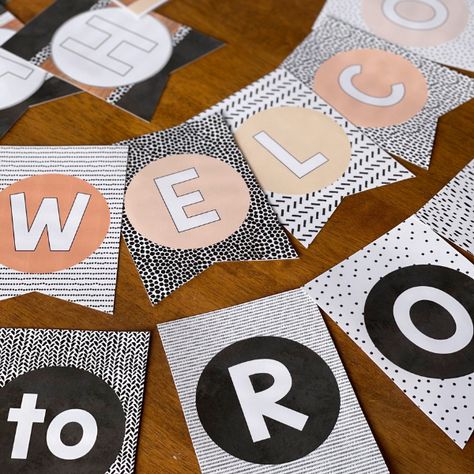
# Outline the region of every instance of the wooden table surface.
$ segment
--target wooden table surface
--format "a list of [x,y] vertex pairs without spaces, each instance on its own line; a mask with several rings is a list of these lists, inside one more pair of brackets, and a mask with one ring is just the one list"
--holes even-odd
[[[417,178],[370,191],[346,199],[309,249],[305,249],[293,239],[301,258],[294,261],[217,264],[184,286],[155,307],[151,306],[126,246],[122,240],[115,313],[113,317],[79,306],[34,293],[0,303],[1,325],[8,327],[54,328],[102,330],[152,330],[152,345],[150,354],[136,468],[139,474],[172,473],[198,473],[199,469],[167,362],[155,324],[230,306],[298,287],[335,265],[374,240],[412,214],[453,177],[474,156],[473,101],[440,118],[430,171],[426,171],[407,165]],[[152,123],[146,123],[85,93],[34,108],[27,113],[2,141],[3,145],[61,145],[106,144],[179,124],[274,69],[308,33],[323,0],[171,0],[159,12],[227,42],[225,47],[173,74]],[[369,423],[391,472],[396,473],[474,473],[474,438],[462,451],[403,394],[375,364],[334,324],[326,317],[330,330]],[[51,2],[47,0],[12,0],[9,8],[25,23]]]

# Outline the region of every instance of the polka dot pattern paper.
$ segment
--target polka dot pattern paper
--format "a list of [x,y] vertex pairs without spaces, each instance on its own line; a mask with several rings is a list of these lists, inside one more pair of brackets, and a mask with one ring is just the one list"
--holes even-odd
[[474,357],[473,328],[474,310],[473,285],[474,266],[433,231],[413,216],[343,262],[307,284],[304,289],[331,317],[430,419],[461,448],[467,443],[474,427]]
[[[425,2],[409,1],[405,7],[405,13],[425,3],[428,15],[422,19],[426,21],[430,14],[436,17],[437,12],[441,21],[444,15],[448,18],[436,28],[414,30],[417,25],[408,23],[404,25],[403,18],[396,14],[399,7],[403,7],[402,1],[395,2],[395,11],[382,7],[385,2],[378,0],[327,0],[314,26],[316,29],[329,16],[333,16],[377,35],[376,29],[383,28],[390,33],[388,38],[395,42],[397,38],[413,51],[433,61],[459,68],[474,71],[474,58],[472,54],[472,38],[474,27],[474,4],[472,0]],[[412,41],[410,37],[406,38],[407,33],[412,36],[417,33],[418,41]],[[435,9],[430,8],[430,4],[439,7]],[[387,14],[382,14],[384,9]]]

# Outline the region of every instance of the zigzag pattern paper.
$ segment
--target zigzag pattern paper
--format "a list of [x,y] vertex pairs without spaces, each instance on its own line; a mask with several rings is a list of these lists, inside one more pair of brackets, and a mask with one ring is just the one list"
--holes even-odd
[[425,169],[429,166],[438,120],[441,116],[461,105],[474,97],[474,79],[455,72],[337,19],[331,17],[327,19],[314,30],[281,65],[293,74],[356,125],[381,148]]
[[[199,117],[221,112],[235,134],[238,143],[266,194],[281,223],[307,248],[332,215],[344,197],[370,189],[407,179],[414,176],[382,150],[290,73],[279,68],[204,112]],[[266,148],[255,140],[255,132],[262,130],[287,143],[286,147],[295,157],[295,164],[299,167],[304,160],[320,151],[324,151],[327,161],[303,176],[297,176],[298,169],[291,170]],[[301,146],[306,140],[307,146]]]
[[474,204],[473,200],[474,192],[474,161],[472,161],[457,175],[438,193],[424,206],[416,213],[421,221],[428,225],[440,235],[454,243],[463,249],[474,255],[474,232],[473,228],[474,218]]
[[[135,461],[143,397],[150,334],[146,332],[114,332],[35,329],[0,329],[0,403],[2,438],[9,443],[1,452],[2,468],[7,472],[33,472],[42,473],[59,472],[123,474],[132,474],[135,470]],[[46,443],[46,428],[49,423],[48,436],[53,436],[52,421],[57,414],[56,421],[77,409],[87,410],[78,420],[89,420],[92,414],[97,424],[97,434],[94,442],[87,453],[74,459],[61,458],[61,443],[51,452]],[[10,456],[17,425],[13,420],[7,421],[7,416],[14,418],[12,410],[18,409],[25,394],[36,395],[36,409],[46,410],[44,422],[40,422],[41,417],[33,423],[28,443],[29,447],[26,457],[14,459]],[[83,445],[84,432],[80,432],[66,442],[72,446]],[[67,429],[61,431],[61,439],[68,439]],[[91,426],[90,422],[83,425],[89,434]],[[63,382],[60,388],[55,384]]]
[[474,428],[472,414],[474,403],[474,363],[474,265],[460,254],[428,227],[413,216],[363,249],[307,284],[304,289],[317,303],[432,421],[461,448],[468,442]]
[[128,147],[97,147],[1,147],[0,152],[0,164],[2,171],[0,179],[0,218],[3,236],[0,245],[0,300],[36,291],[112,314],[114,306],[127,157]]

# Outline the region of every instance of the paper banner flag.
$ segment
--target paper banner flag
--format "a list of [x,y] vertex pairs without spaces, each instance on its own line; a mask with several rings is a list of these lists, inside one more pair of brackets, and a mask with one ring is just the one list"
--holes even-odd
[[155,13],[139,17],[120,7],[109,0],[57,0],[54,4],[34,19],[4,45],[5,49],[88,92],[145,120],[151,120],[171,73],[221,46],[221,42]]
[[383,151],[291,74],[283,69],[276,70],[221,102],[199,117],[221,111],[234,133],[237,141],[280,221],[304,246],[308,247],[330,218],[345,196],[410,178],[412,174]]
[[133,474],[145,379],[150,334],[146,332],[114,332],[24,329],[0,329],[0,430],[2,434],[0,457],[3,472],[14,473],[34,472],[39,474],[62,473],[84,473]]
[[36,291],[112,314],[114,305],[127,158],[127,147],[0,147],[0,226],[2,233],[0,244],[0,300]]
[[130,146],[126,189],[123,234],[152,303],[156,304],[173,291],[215,263],[229,261],[288,259],[297,258],[296,254],[235,142],[229,129],[221,116],[217,114],[204,119],[185,123],[177,127],[136,138],[122,143]]
[[430,60],[458,68],[474,71],[474,60],[472,39],[474,32],[474,2],[469,0],[327,0],[313,28],[318,28],[328,16],[332,16],[372,33],[387,40],[400,45]]
[[418,211],[417,215],[421,221],[428,225],[440,235],[467,251],[474,255],[474,232],[473,228],[474,222],[474,159],[436,195],[422,208]]
[[[42,70],[32,65],[19,57],[0,48],[0,66],[4,72],[0,77],[0,139],[30,107],[79,92],[77,88],[68,83],[53,77]],[[22,23],[0,5],[0,46],[22,28]]]
[[283,66],[311,88],[342,115],[360,128],[363,132],[383,149],[427,170],[429,166],[438,118],[474,97],[474,80],[428,60],[373,35],[334,18],[328,18],[312,32],[294,52],[284,61]]
[[159,330],[170,365],[199,463],[204,474],[221,472],[244,473],[362,472],[389,473],[387,469],[317,306],[303,291],[299,289],[207,314],[160,325]]
[[474,265],[439,237],[428,227],[413,216],[349,258],[309,283],[305,288],[308,293],[421,410],[461,447],[466,444],[474,427],[473,414],[474,404]]

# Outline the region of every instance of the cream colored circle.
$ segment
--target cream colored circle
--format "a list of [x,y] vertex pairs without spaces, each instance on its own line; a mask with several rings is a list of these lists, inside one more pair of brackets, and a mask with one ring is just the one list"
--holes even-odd
[[[126,215],[137,232],[147,239],[157,244],[177,249],[187,249],[202,248],[223,241],[237,231],[246,219],[251,203],[250,193],[243,177],[229,165],[215,158],[203,155],[171,155],[152,162],[135,175],[128,187],[125,198],[125,207]],[[155,182],[157,178],[173,176],[192,169],[194,177],[186,181],[182,181],[172,186],[177,198],[197,192],[202,196],[201,202],[196,202],[181,207],[189,218],[207,213],[217,213],[219,219],[187,230],[179,230],[171,210],[173,206],[180,206],[165,198]]]
[[[404,46],[430,47],[445,43],[459,36],[467,27],[470,11],[465,0],[436,0],[447,13],[447,18],[440,25],[433,28],[415,28],[418,22],[421,27],[429,22],[436,14],[432,6],[425,2],[418,0],[400,0],[395,7],[395,20],[398,16],[401,20],[396,22],[384,13],[384,0],[362,0],[362,15],[370,31],[381,37]],[[414,27],[409,27],[412,22]]]
[[[246,121],[235,133],[237,142],[243,152],[259,182],[264,190],[281,194],[300,195],[317,191],[331,184],[341,177],[348,167],[351,157],[351,145],[343,129],[329,117],[315,110],[296,107],[279,107],[266,110],[255,115]],[[283,148],[296,162],[302,163],[320,153],[328,160],[305,175],[300,177],[266,148],[259,143],[255,138],[260,132],[264,132]]]

